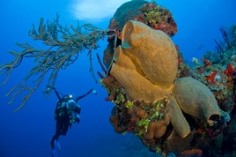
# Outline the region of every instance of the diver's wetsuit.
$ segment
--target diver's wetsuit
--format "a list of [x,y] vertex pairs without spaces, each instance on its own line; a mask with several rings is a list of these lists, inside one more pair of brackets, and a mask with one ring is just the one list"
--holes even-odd
[[78,105],[77,104],[78,101],[86,96],[91,93],[92,93],[93,89],[89,90],[88,92],[83,95],[76,97],[75,101],[72,97],[71,97],[67,95],[62,98],[60,96],[57,90],[54,89],[56,95],[59,101],[58,101],[55,112],[56,126],[56,131],[50,142],[51,148],[52,149],[54,149],[55,145],[54,144],[57,139],[58,141],[59,136],[62,135],[66,135],[67,132],[70,126],[75,123],[79,123],[80,120],[79,117],[81,110],[80,106]]
[[[56,131],[50,142],[51,148],[54,149],[54,141],[58,139],[60,135],[66,135],[66,134],[68,130],[69,126],[71,126],[70,121],[70,116],[68,110],[66,106],[65,105],[62,109],[61,107],[59,111],[58,107],[55,111],[56,127]],[[58,103],[60,103],[59,101]]]

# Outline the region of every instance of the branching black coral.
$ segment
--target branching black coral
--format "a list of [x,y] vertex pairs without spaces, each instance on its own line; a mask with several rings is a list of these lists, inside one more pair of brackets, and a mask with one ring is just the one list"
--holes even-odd
[[[89,54],[90,58],[90,70],[94,76],[92,64],[92,51],[98,47],[97,42],[102,39],[106,36],[106,31],[98,28],[90,24],[80,25],[76,27],[72,26],[69,27],[63,26],[59,23],[59,15],[57,15],[55,19],[52,21],[43,22],[45,21],[41,17],[37,30],[34,24],[28,35],[33,39],[41,41],[45,45],[45,49],[37,49],[33,47],[28,44],[18,44],[23,50],[20,52],[10,52],[10,54],[14,55],[15,59],[11,62],[0,66],[0,72],[4,74],[5,78],[1,85],[6,84],[10,77],[12,73],[13,69],[20,65],[24,58],[32,58],[34,61],[34,66],[26,76],[22,83],[13,87],[6,95],[10,95],[11,99],[9,103],[13,102],[16,96],[23,92],[27,93],[23,99],[22,103],[16,110],[16,111],[22,108],[31,96],[40,85],[45,78],[46,75],[50,75],[47,83],[47,87],[50,87],[47,93],[51,92],[52,87],[54,87],[58,72],[62,69],[66,69],[70,65],[74,63],[78,58],[80,53],[87,50]],[[30,86],[26,83],[30,81]]]

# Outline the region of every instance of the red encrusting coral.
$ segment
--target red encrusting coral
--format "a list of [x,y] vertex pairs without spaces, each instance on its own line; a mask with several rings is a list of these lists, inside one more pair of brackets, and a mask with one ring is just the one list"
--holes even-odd
[[217,74],[217,72],[213,71],[209,74],[211,75],[206,76],[206,80],[211,84],[214,84],[215,82],[215,78]]
[[236,68],[234,69],[233,65],[230,63],[229,63],[226,68],[224,72],[224,74],[228,76],[228,77],[232,76],[233,73],[236,72]]

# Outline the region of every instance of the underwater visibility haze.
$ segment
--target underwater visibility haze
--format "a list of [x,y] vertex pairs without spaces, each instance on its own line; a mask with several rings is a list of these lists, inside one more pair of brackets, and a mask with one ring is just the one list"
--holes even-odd
[[[101,0],[45,1],[9,0],[1,1],[0,52],[0,157],[45,157],[49,156],[62,157],[90,157],[94,156],[111,157],[118,157],[197,156],[209,157],[236,156],[236,127],[236,23],[235,10],[236,2],[232,0],[194,0],[190,1],[182,0],[175,1],[165,0],[152,1],[138,0]],[[65,112],[70,114],[67,134],[63,136],[61,132],[54,148],[50,142],[55,132],[56,124]],[[70,108],[72,100],[68,96],[64,105],[64,96],[70,94],[78,98],[78,103],[81,108],[81,112],[76,107]],[[61,107],[63,112],[57,112]],[[55,91],[63,98],[58,97]]]

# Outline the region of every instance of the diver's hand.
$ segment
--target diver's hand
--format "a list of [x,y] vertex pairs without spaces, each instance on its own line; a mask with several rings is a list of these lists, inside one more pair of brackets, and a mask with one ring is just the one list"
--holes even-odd
[[96,90],[92,88],[92,89],[89,90],[86,94],[86,95],[91,94],[97,95],[97,91]]
[[95,95],[97,95],[97,91],[94,89],[92,89],[91,93]]
[[44,92],[45,94],[49,94],[52,90],[56,90],[56,88],[55,87],[47,86],[46,90]]

